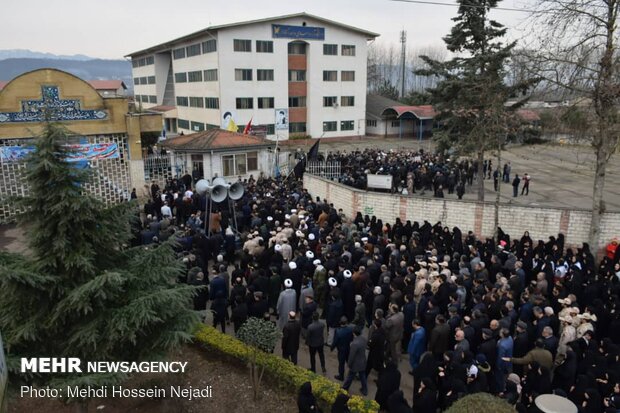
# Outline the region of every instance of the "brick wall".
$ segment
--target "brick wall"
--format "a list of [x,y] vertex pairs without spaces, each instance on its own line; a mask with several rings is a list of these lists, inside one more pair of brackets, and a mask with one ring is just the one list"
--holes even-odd
[[[325,198],[337,208],[342,208],[346,215],[352,217],[359,211],[364,215],[374,215],[385,222],[393,223],[396,217],[400,217],[403,221],[408,220],[421,222],[426,220],[433,224],[439,221],[450,227],[457,226],[465,233],[471,230],[481,237],[492,236],[494,227],[494,206],[492,202],[480,203],[473,201],[450,199],[423,198],[415,196],[400,196],[383,193],[362,191],[322,178],[304,174],[304,185],[313,197]],[[499,212],[500,227],[513,237],[520,237],[526,229],[533,238],[547,240],[549,236],[556,235],[561,232],[565,234],[567,243],[577,245],[587,241],[590,221],[590,212],[586,210],[574,210],[555,208],[544,208],[501,204]],[[602,217],[600,244],[605,246],[612,237],[620,236],[620,212],[608,212]]]

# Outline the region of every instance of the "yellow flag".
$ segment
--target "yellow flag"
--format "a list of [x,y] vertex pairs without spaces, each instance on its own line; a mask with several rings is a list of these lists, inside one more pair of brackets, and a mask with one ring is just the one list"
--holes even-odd
[[237,132],[238,130],[238,128],[236,124],[232,118],[229,121],[227,129],[228,131]]

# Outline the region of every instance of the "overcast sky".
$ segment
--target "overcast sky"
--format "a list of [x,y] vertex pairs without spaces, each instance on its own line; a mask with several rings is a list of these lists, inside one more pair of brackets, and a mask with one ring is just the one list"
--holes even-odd
[[[83,54],[94,57],[118,59],[129,53],[214,25],[302,12],[310,13],[381,34],[376,42],[397,44],[400,29],[408,31],[408,48],[442,45],[441,38],[446,35],[452,25],[451,18],[455,16],[457,8],[453,7],[398,2],[386,0],[285,0],[281,1],[263,0],[92,0],[13,0],[4,2],[2,9],[3,20],[0,26],[0,49],[26,49],[57,54]],[[523,19],[528,15],[519,12],[497,11],[491,16],[509,27],[510,39],[519,39],[523,34]],[[513,8],[523,8],[526,0],[504,0],[499,6]],[[436,1],[456,4],[455,0],[438,0]]]

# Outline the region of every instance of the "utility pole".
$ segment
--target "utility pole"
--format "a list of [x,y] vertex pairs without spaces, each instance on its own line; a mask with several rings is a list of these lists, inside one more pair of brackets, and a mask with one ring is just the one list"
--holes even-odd
[[407,34],[405,30],[401,30],[400,34],[401,50],[401,91],[400,95],[401,99],[405,97],[405,77],[406,49],[406,40]]

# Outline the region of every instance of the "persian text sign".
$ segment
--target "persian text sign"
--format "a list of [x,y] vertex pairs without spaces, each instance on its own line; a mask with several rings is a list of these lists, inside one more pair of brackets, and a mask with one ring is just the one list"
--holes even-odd
[[325,40],[325,29],[320,27],[298,26],[284,25],[276,24],[272,24],[272,38],[310,39],[308,40]]
[[[92,161],[119,158],[119,151],[116,143],[101,143],[99,144],[84,144],[66,145],[66,148],[70,151],[67,155],[67,161],[71,162],[86,161]],[[0,160],[3,162],[10,162],[21,161],[34,151],[34,147],[28,146],[7,146],[5,147],[0,147]]]

